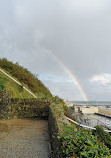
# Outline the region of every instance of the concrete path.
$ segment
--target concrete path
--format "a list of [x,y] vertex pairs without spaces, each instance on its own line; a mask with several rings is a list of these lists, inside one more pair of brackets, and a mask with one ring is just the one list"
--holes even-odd
[[13,119],[9,120],[0,120],[0,158],[46,158],[50,157],[50,146],[48,132],[48,123],[46,120],[34,119]]

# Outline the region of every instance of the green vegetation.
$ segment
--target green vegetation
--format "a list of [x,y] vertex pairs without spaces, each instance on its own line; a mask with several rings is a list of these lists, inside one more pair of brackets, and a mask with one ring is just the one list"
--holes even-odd
[[105,156],[110,156],[110,152],[109,148],[102,143],[103,142],[98,141],[97,137],[91,134],[92,133],[88,131],[80,128],[78,129],[75,127],[69,126],[65,126],[64,128],[63,126],[63,131],[57,135],[60,141],[62,150],[64,154],[64,157],[70,157],[87,158],[101,158]]
[[93,130],[93,134],[98,137],[99,140],[101,141],[111,149],[111,134],[110,136],[111,133],[105,132],[101,126],[97,125],[96,127],[95,125],[96,130]]
[[[1,68],[6,71],[7,71],[7,73],[12,75],[14,77],[20,82],[23,84],[27,85],[28,88],[39,98],[51,98],[52,96],[52,95],[48,89],[49,88],[46,88],[42,82],[34,75],[25,68],[24,69],[21,65],[20,67],[18,63],[14,64],[13,63],[8,61],[7,59],[3,58],[4,59],[0,59],[0,68]],[[7,85],[5,85],[5,89],[7,90],[8,89]],[[14,95],[16,94],[12,94],[12,96]],[[10,90],[12,91],[11,88]],[[18,96],[17,94],[16,96]]]
[[[11,93],[11,97],[16,98],[33,98],[33,96],[27,92],[27,91],[22,88],[24,87],[22,87],[14,82],[14,81],[9,78],[0,71],[0,90],[5,90],[10,92]],[[28,88],[27,85],[24,84],[24,86]]]
[[0,75],[0,90],[4,90],[4,82],[2,78],[1,77]]
[[[68,122],[64,115],[65,110],[64,109],[64,105],[63,103],[59,104],[54,104],[51,106],[51,110],[55,119],[56,124],[55,124],[58,130],[58,136],[57,138],[59,142],[59,148],[63,155],[62,157],[69,157],[86,158],[111,158],[111,151],[109,148],[108,144],[105,144],[104,146],[104,142],[99,139],[98,138],[97,136],[92,134],[92,131],[86,130],[76,125],[72,124]],[[107,139],[108,141],[108,138]]]

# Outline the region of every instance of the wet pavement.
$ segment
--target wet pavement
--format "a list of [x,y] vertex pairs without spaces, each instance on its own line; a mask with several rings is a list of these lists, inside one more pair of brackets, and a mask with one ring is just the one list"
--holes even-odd
[[13,119],[9,120],[0,120],[0,158],[46,158],[50,157],[50,145],[48,131],[48,122],[47,120],[35,119]]

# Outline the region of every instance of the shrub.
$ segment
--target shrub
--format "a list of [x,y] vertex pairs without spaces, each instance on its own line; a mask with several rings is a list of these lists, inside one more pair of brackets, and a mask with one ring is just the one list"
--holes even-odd
[[96,135],[100,141],[104,142],[106,146],[107,145],[111,150],[111,135],[107,132],[105,132],[101,126],[98,125],[94,127],[97,129],[92,131],[93,135]]
[[4,82],[0,76],[0,90],[3,90],[4,88]]
[[65,127],[64,126],[63,132],[62,132],[58,134],[58,138],[61,144],[61,148],[64,154],[64,157],[70,157],[87,158],[101,158],[105,156],[110,156],[110,151],[108,147],[103,144],[105,143],[99,142],[98,143],[97,137],[93,135],[89,132],[81,129],[76,131],[77,130],[73,130],[75,129],[69,126]]
[[53,97],[52,98],[52,102],[54,102],[56,104],[64,104],[63,99],[62,99],[57,96]]

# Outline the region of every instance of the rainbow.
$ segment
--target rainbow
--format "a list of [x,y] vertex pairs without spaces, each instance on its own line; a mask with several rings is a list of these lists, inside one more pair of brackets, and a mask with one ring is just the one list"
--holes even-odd
[[70,70],[54,55],[56,54],[54,54],[50,51],[49,50],[47,51],[48,53],[49,54],[61,65],[65,72],[67,72],[67,73],[71,78],[74,83],[77,87],[80,92],[80,93],[82,97],[85,101],[88,101],[88,99],[82,87],[79,82]]
[[65,70],[69,75],[72,79],[72,80],[74,83],[78,88],[82,96],[85,101],[88,101],[88,99],[82,87],[79,82],[69,69],[62,63],[62,67],[63,66]]

